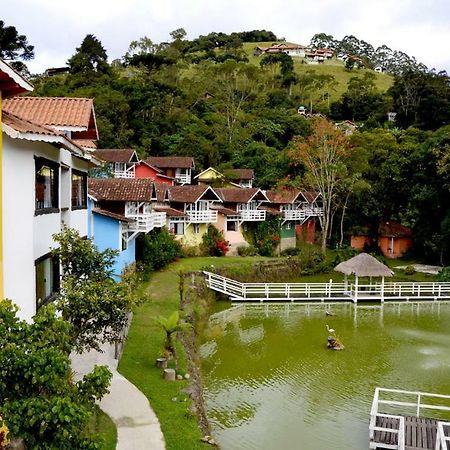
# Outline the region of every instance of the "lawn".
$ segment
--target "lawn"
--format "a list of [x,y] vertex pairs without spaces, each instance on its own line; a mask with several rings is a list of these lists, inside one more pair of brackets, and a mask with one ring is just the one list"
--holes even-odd
[[160,315],[167,317],[175,310],[179,308],[178,283],[180,271],[191,271],[198,270],[212,264],[218,266],[238,263],[246,265],[265,258],[254,257],[244,259],[239,257],[216,258],[212,257],[186,258],[172,264],[165,270],[153,274],[149,282],[143,284],[142,291],[149,295],[149,300],[138,307],[134,315],[131,327],[122,358],[119,365],[119,372],[138,387],[146,396],[159,419],[168,450],[203,449],[211,446],[200,442],[201,434],[198,428],[196,419],[189,411],[189,402],[182,390],[188,386],[188,381],[167,382],[162,379],[161,369],[155,368],[155,359],[160,356],[165,336],[161,327],[156,323],[155,318]]
[[103,440],[102,450],[115,450],[117,443],[117,430],[115,425],[111,418],[99,408],[97,409],[91,420],[92,431],[98,433]]

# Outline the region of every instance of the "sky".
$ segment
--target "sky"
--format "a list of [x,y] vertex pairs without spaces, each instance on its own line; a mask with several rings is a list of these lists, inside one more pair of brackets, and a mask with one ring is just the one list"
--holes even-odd
[[450,72],[450,52],[446,51],[450,39],[450,0],[229,0],[28,0],[0,1],[1,19],[8,25],[16,26],[20,34],[25,34],[30,44],[35,45],[35,59],[27,64],[32,73],[39,73],[50,67],[62,67],[88,33],[98,37],[108,52],[109,61],[125,55],[131,41],[147,35],[154,42],[169,41],[170,32],[178,28],[185,28],[189,40],[213,31],[226,33],[259,29],[269,30],[291,42],[307,45],[314,34],[324,32],[339,39],[352,34],[376,47],[383,44],[393,49],[403,51],[429,67]]

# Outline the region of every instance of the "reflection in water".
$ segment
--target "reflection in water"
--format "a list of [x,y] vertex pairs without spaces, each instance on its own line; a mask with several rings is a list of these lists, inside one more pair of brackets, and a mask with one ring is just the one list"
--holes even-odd
[[[450,304],[446,303],[412,303],[372,305],[362,304],[286,304],[238,305],[213,315],[204,336],[201,351],[207,409],[217,438],[223,450],[256,449],[359,450],[368,448],[368,420],[373,391],[376,386],[444,393],[450,394]],[[326,350],[327,324],[336,331],[346,347],[344,353]],[[335,316],[326,316],[325,310],[334,312]]]

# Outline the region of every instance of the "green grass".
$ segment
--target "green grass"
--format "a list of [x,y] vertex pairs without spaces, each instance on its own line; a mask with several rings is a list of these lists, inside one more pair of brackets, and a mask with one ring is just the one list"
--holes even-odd
[[117,430],[115,425],[111,418],[99,408],[98,408],[96,412],[92,418],[91,426],[94,432],[95,432],[102,438],[104,443],[102,447],[103,450],[115,450],[117,443]]
[[[119,365],[119,371],[146,395],[160,422],[165,439],[167,450],[184,450],[207,449],[210,445],[200,442],[201,434],[195,417],[189,413],[189,400],[183,401],[187,396],[181,392],[189,385],[187,381],[168,382],[163,380],[161,369],[155,368],[155,359],[160,356],[165,336],[160,326],[155,321],[155,317],[162,315],[166,317],[179,307],[178,285],[179,271],[195,271],[212,264],[218,266],[239,263],[244,265],[263,260],[264,258],[251,258],[231,257],[223,258],[203,257],[201,258],[187,258],[170,265],[168,269],[153,274],[150,281],[141,287],[149,294],[150,298],[136,310],[123,355]],[[179,401],[172,401],[175,397]]]

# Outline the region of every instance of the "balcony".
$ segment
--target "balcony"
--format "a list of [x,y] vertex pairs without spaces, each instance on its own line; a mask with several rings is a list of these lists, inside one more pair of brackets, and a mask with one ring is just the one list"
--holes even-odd
[[251,210],[243,210],[239,211],[239,216],[241,221],[264,221],[266,218],[266,211],[262,210],[253,210],[249,209]]
[[189,174],[175,174],[175,180],[182,185],[187,184],[191,184],[191,175]]
[[305,207],[297,210],[287,210],[283,211],[283,220],[303,221],[310,217],[318,217],[323,215],[323,207]]
[[186,212],[187,220],[188,223],[213,223],[217,222],[217,211],[213,211],[207,210],[205,211],[188,211]]
[[128,231],[133,232],[142,232],[147,233],[156,228],[161,228],[166,225],[166,212],[160,212],[156,213],[151,213],[144,215],[137,215],[129,216],[129,218],[135,220],[128,224]]
[[129,170],[114,170],[113,174],[114,178],[135,178],[135,176],[134,165],[133,167],[128,169]]

